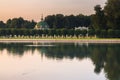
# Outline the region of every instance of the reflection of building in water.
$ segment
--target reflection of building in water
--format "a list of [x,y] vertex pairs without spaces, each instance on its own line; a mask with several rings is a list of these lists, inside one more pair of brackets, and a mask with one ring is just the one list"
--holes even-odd
[[42,62],[43,61],[45,57],[44,54],[47,52],[45,50],[40,48],[41,47],[36,47],[34,51],[34,52],[31,53],[35,54],[37,54],[35,53],[40,54],[40,58]]
[[48,46],[54,46],[50,44],[52,43],[47,43],[43,41],[42,41],[39,43],[38,41],[34,41],[33,43],[34,44],[30,46],[34,46],[38,47],[36,46],[41,47],[39,46],[43,47]]
[[89,43],[88,42],[82,43],[83,42],[78,43],[80,42],[76,42],[75,41],[74,46],[79,46],[77,45],[82,46],[84,45],[88,47],[89,45]]
[[49,24],[48,26],[47,22],[44,21],[43,16],[42,14],[41,21],[37,23],[34,29],[39,30],[44,30],[49,29]]
[[33,45],[38,45],[38,43],[39,42],[35,41],[34,40]]

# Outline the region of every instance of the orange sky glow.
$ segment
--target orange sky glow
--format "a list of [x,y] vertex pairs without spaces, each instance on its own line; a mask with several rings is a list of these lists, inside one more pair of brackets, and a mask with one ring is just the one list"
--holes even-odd
[[43,13],[44,17],[48,15],[57,14],[61,14],[68,15],[72,14],[76,15],[82,13],[80,14],[89,15],[94,13],[94,6],[98,4],[102,5],[103,7],[105,4],[106,0],[0,0],[0,21],[3,20],[1,21],[6,21],[11,18],[19,17],[23,17],[24,19],[31,20],[39,21],[41,17],[41,13],[42,15]]

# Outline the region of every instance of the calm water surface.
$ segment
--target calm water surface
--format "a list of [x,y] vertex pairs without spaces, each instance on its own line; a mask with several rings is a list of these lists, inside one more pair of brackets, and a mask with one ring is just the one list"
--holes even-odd
[[0,43],[0,80],[120,80],[120,44],[91,44],[71,43]]

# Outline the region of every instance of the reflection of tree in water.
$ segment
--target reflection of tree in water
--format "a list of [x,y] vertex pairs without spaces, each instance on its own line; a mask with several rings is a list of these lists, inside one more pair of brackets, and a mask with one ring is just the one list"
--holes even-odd
[[[7,44],[3,43],[0,43],[0,49],[1,51],[6,48],[10,55],[11,54],[15,56],[17,55],[22,56],[26,51],[30,51],[34,52],[36,49],[41,53],[48,58],[55,59],[60,59],[67,58],[71,59],[76,58],[81,60],[85,58],[90,58],[95,66],[95,70],[94,68],[95,73],[100,73],[103,68],[106,74],[106,77],[110,80],[120,80],[120,54],[119,50],[120,48],[120,44],[89,44],[88,46],[84,44],[82,45],[76,44],[76,45],[73,43],[68,44],[66,43],[55,43],[51,44],[56,46],[50,46],[52,47],[47,46],[43,47],[39,46],[37,47],[33,46],[29,47],[31,46],[24,46],[27,45],[33,45],[33,43],[11,43]],[[40,43],[37,45],[41,45]]]
[[1,51],[5,49],[7,50],[9,55],[11,54],[12,55],[17,56],[15,55],[22,56],[23,56],[26,51],[33,50],[35,48],[31,48],[31,49],[27,47],[23,46],[29,44],[27,43],[0,43],[0,49]]
[[[118,47],[115,46],[117,45],[111,45],[108,47],[108,51],[106,57],[106,66],[104,66],[105,72],[107,73],[107,77],[112,80],[120,80],[120,46]],[[113,49],[114,47],[114,51]],[[115,47],[116,47],[116,48],[115,49]]]
[[92,53],[90,58],[91,58],[95,66],[95,71],[96,73],[100,73],[103,68],[106,74],[106,77],[110,80],[120,80],[120,54],[119,50],[120,48],[120,44],[106,44],[108,45],[104,44],[100,44],[98,45],[94,45],[93,49],[92,47],[90,47],[92,50],[91,54]]
[[73,44],[56,44],[55,46],[51,47],[44,47],[40,48],[40,51],[44,50],[46,52],[43,52],[44,54],[47,58],[51,58],[55,59],[56,58],[60,59],[67,58],[74,59],[72,58],[77,58],[81,59],[87,57],[88,53],[87,52],[87,46],[83,45],[83,46],[76,45],[76,46]]
[[[69,59],[77,58],[82,59],[86,57],[86,59],[88,55],[89,55],[87,51],[88,51],[87,48],[87,46],[85,45],[79,46],[81,45],[74,45],[73,43],[71,44],[60,44],[58,43],[54,45],[56,46],[50,46],[52,47],[46,46],[37,46],[39,47],[33,46],[25,46],[28,45],[34,45],[31,43],[10,43],[4,44],[6,43],[0,43],[0,50],[7,49],[7,50],[9,53],[10,54],[16,55],[20,55],[22,56],[26,51],[30,51],[30,49],[33,53],[35,49],[39,50],[40,54],[41,52],[48,58],[54,58],[52,59],[57,58],[61,59],[66,58],[71,58]],[[40,45],[42,44],[37,44]],[[49,44],[44,44],[47,45]]]
[[91,60],[92,60],[94,65],[95,65],[95,71],[96,73],[100,73],[102,68],[104,67],[105,60],[107,49],[107,45],[94,45],[96,44],[92,45],[93,44],[89,45],[92,47],[89,47],[89,52],[91,55],[90,54]]

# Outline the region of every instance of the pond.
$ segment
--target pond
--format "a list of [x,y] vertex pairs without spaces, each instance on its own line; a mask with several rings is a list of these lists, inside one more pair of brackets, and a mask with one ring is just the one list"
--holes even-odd
[[120,80],[120,44],[99,44],[79,43],[0,43],[0,80]]

